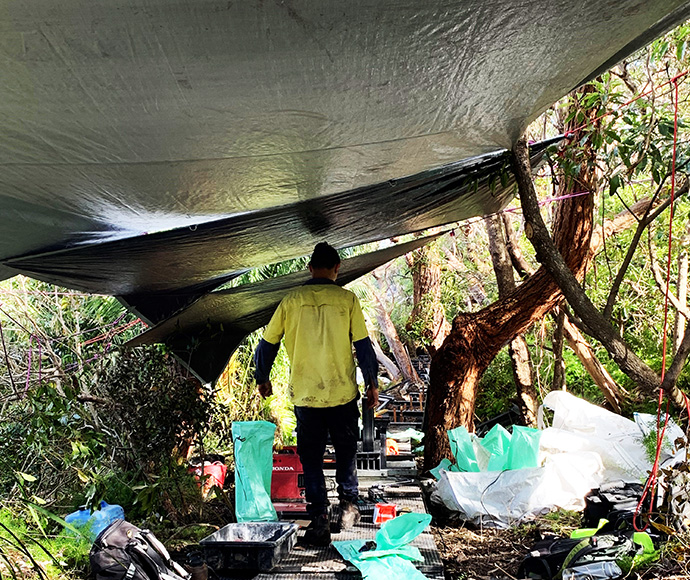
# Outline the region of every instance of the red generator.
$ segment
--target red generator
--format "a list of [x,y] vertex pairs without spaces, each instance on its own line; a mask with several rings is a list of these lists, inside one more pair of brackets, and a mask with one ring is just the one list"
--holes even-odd
[[287,446],[277,451],[273,456],[273,467],[271,485],[271,498],[277,512],[306,512],[305,491],[303,477],[303,469],[295,446]]

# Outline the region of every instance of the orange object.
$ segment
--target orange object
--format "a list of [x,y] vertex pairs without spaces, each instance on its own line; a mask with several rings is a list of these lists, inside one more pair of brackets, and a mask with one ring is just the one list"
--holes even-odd
[[386,439],[386,455],[399,455],[399,447],[397,441],[393,439]]
[[395,518],[397,514],[397,506],[394,504],[383,504],[379,503],[375,505],[374,510],[374,514],[373,519],[375,524],[380,525],[386,521],[390,520]]

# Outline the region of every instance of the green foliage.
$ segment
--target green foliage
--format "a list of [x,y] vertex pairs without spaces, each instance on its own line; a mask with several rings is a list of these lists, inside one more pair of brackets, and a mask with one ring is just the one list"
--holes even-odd
[[121,429],[129,444],[128,452],[134,455],[139,464],[150,465],[154,471],[168,462],[175,448],[182,445],[186,440],[201,436],[207,430],[209,421],[214,408],[214,400],[211,392],[205,388],[170,356],[157,347],[132,349],[114,354],[111,363],[99,381],[98,392],[113,402],[106,410],[107,418]]
[[492,362],[480,380],[475,408],[475,413],[478,422],[490,419],[510,408],[511,401],[515,399],[515,388],[512,371],[512,365],[507,348],[503,348]]
[[0,575],[16,578],[24,578],[30,572],[41,578],[49,579],[56,578],[66,578],[84,576],[88,566],[89,541],[83,537],[67,534],[55,521],[51,527],[44,521],[42,526],[35,525],[26,510],[19,505],[13,508],[3,507],[0,511]]

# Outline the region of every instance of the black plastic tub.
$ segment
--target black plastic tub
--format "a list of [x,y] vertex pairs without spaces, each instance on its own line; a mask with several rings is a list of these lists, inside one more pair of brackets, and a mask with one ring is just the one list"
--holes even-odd
[[292,523],[276,522],[250,522],[242,523],[228,524],[213,534],[201,540],[200,544],[203,548],[206,562],[209,567],[217,573],[232,570],[249,570],[268,571],[275,567],[282,558],[291,551],[295,544],[298,525]]

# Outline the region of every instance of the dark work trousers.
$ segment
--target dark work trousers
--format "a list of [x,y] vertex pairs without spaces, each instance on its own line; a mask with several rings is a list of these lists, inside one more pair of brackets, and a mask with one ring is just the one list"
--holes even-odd
[[336,460],[336,481],[338,485],[338,495],[340,500],[355,501],[358,496],[358,483],[356,465],[359,411],[357,399],[348,403],[333,407],[320,408],[295,406],[294,410],[297,420],[297,448],[304,473],[305,496],[308,503],[307,510],[312,519],[327,513],[329,504],[323,469],[323,461],[329,432],[335,452]]

